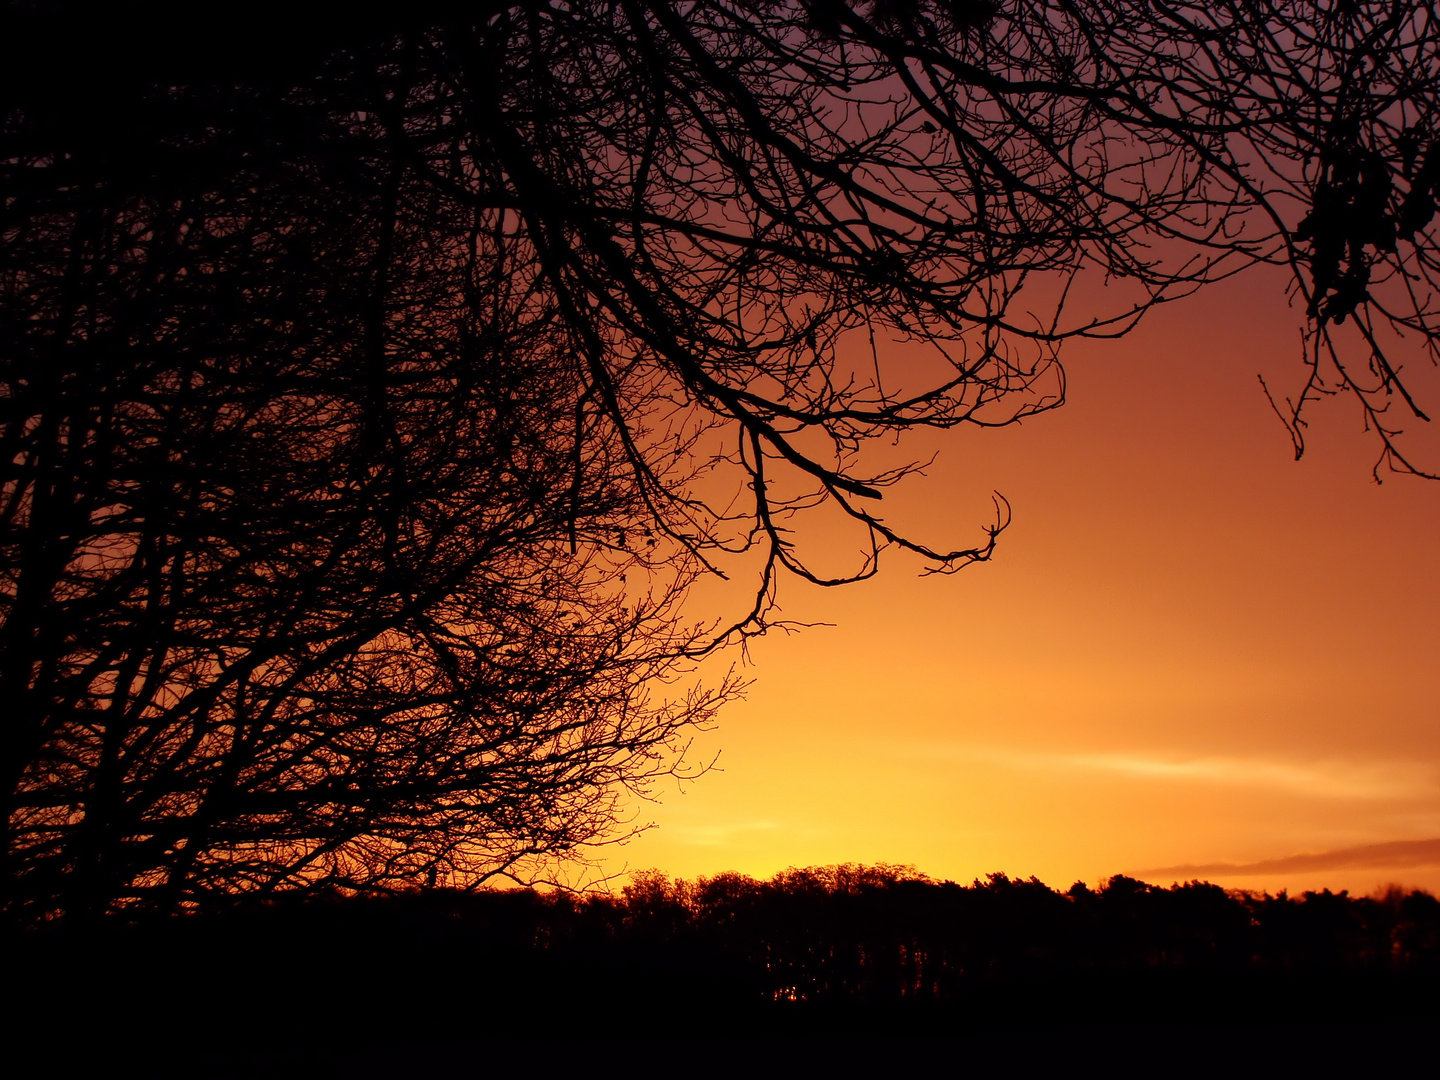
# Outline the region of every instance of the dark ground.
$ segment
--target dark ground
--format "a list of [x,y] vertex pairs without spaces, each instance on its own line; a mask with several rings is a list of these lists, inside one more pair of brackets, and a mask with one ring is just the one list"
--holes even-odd
[[10,991],[5,1055],[14,1076],[370,1077],[611,1074],[784,1075],[1161,1072],[1168,1076],[1273,1072],[1348,1075],[1395,1067],[1429,1076],[1440,1056],[1440,905],[1429,896],[1248,898],[1203,885],[1161,889],[1118,878],[1104,890],[1059,894],[1038,884],[998,880],[962,887],[849,870],[769,882],[643,883],[620,897],[428,894],[386,900],[326,899],[258,905],[197,917],[12,931],[4,940]]

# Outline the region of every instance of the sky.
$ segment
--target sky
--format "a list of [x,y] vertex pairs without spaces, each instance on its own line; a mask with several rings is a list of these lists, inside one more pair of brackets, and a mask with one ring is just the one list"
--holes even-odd
[[[750,691],[694,742],[693,758],[717,756],[715,769],[692,783],[666,783],[632,812],[655,828],[605,855],[604,869],[619,874],[652,867],[681,878],[732,870],[764,877],[788,867],[853,862],[907,864],[936,878],[965,881],[998,871],[1063,888],[1125,872],[1161,884],[1198,877],[1241,889],[1372,889],[1390,883],[1440,890],[1440,593],[1440,483],[1371,472],[1379,448],[1350,399],[1327,400],[1311,412],[1307,452],[1299,462],[1256,377],[1289,392],[1300,386],[1300,315],[1288,306],[1281,281],[1256,272],[1157,311],[1126,339],[1069,346],[1066,406],[1006,429],[954,431],[923,446],[941,453],[933,469],[886,496],[887,513],[926,537],[972,540],[990,516],[989,492],[1003,491],[1015,513],[994,560],[949,577],[919,576],[919,563],[895,557],[873,581],[827,590],[788,581],[780,595],[785,617],[825,625],[765,638],[751,650]],[[1440,439],[1414,421],[1410,446],[1440,468]],[[1435,390],[1428,361],[1411,355],[1408,370]]]

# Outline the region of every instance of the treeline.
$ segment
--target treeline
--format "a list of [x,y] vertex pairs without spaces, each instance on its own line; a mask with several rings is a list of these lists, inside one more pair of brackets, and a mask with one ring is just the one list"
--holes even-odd
[[622,950],[659,950],[745,973],[760,984],[766,1000],[897,1002],[944,1002],[985,983],[1075,973],[1204,970],[1275,972],[1440,970],[1440,902],[1427,892],[1393,889],[1376,898],[1312,891],[1297,897],[1231,891],[1199,880],[1164,888],[1119,875],[1096,891],[1078,882],[1063,894],[1039,882],[994,874],[969,886],[937,881],[890,867],[839,866],[785,871],[766,883],[734,873],[688,882],[643,875],[619,897],[580,901],[555,896],[536,901],[537,927],[548,941],[606,942]]
[[762,1033],[1425,1020],[1440,1016],[1440,901],[1426,892],[1394,889],[1368,898],[1326,891],[1295,896],[1232,892],[1202,881],[1159,887],[1118,875],[1096,890],[1078,883],[1065,892],[998,874],[968,886],[931,880],[902,868],[846,866],[785,871],[767,882],[732,873],[686,882],[646,873],[615,895],[520,890],[467,893],[441,890],[386,897],[315,897],[238,905],[227,911],[144,923],[26,930],[11,938],[13,983],[29,989],[20,1031],[64,1045],[70,1031],[146,1054],[156,1047],[273,1045],[320,1041],[409,1042],[491,1037],[638,1037]]

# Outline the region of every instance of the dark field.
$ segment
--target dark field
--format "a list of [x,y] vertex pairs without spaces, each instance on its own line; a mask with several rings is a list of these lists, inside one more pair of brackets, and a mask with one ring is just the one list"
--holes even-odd
[[1250,1055],[1254,1064],[1362,1067],[1401,1059],[1432,1044],[1440,996],[1440,903],[1428,894],[1246,896],[1197,882],[1163,889],[1118,876],[1099,892],[1078,885],[1066,893],[1000,876],[965,888],[874,868],[791,871],[769,882],[724,875],[692,884],[645,878],[619,896],[578,896],[520,891],[276,902],[150,924],[30,932],[10,942],[13,983],[27,989],[11,1042],[46,1073],[99,1066],[144,1074],[249,1075],[467,1075],[521,1069],[539,1053],[555,1065],[660,1054],[687,1072],[830,1060],[837,1066],[935,1058],[1064,1064],[1112,1054],[1156,1054],[1180,1066]]

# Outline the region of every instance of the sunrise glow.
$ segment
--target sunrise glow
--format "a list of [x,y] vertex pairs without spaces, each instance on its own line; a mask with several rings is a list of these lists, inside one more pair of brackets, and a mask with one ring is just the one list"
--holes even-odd
[[789,866],[863,860],[909,863],[934,876],[966,881],[992,871],[1038,876],[1053,886],[1158,868],[1206,867],[1210,879],[1247,889],[1347,888],[1366,893],[1386,882],[1440,887],[1435,855],[1376,866],[1342,858],[1272,866],[1286,857],[1440,836],[1439,570],[1440,487],[1411,477],[1370,476],[1375,451],[1349,401],[1323,402],[1299,463],[1258,382],[1294,378],[1300,322],[1278,283],[1251,277],[1153,315],[1132,338],[1070,349],[1068,405],[1015,428],[934,439],[940,462],[893,496],[895,517],[953,533],[984,522],[991,487],[1011,499],[1016,517],[995,560],[950,577],[921,577],[900,558],[878,580],[834,592],[789,585],[781,596],[786,616],[822,625],[754,647],[753,688],[696,747],[718,756],[718,770],[634,811],[659,826],[608,857],[608,870],[658,867],[678,876],[735,869],[763,876]]

